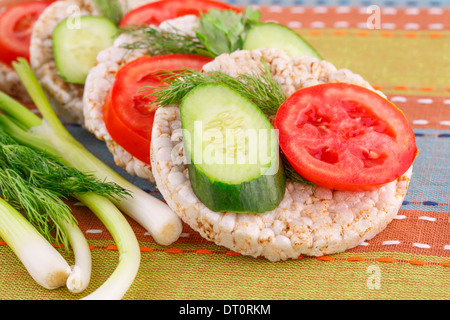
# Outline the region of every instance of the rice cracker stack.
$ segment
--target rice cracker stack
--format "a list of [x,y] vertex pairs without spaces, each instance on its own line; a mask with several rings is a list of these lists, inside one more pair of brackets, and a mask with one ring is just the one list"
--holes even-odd
[[[86,80],[84,91],[83,103],[84,123],[85,128],[95,135],[97,139],[105,141],[107,147],[112,154],[117,165],[124,168],[128,173],[148,180],[154,182],[153,174],[150,165],[138,159],[132,155],[115,141],[111,137],[107,130],[103,117],[103,108],[104,102],[114,83],[116,74],[121,67],[134,60],[147,54],[147,50],[139,49],[132,50],[124,48],[124,45],[131,43],[135,40],[134,37],[128,34],[121,34],[115,41],[113,46],[102,51],[98,54],[96,66],[91,69]],[[198,18],[192,14],[173,19],[162,22],[159,28],[165,30],[170,30],[175,28],[180,32],[184,32],[194,36],[194,30],[198,25]]]
[[[263,213],[212,212],[195,196],[189,177],[184,151],[179,106],[160,107],[156,112],[153,128],[151,147],[151,165],[158,188],[170,207],[180,216],[182,220],[206,239],[241,254],[256,257],[264,257],[271,261],[295,259],[301,255],[320,256],[342,252],[369,240],[386,228],[399,211],[407,191],[412,172],[412,167],[399,178],[372,191],[356,192],[333,190],[317,186],[314,190],[310,185],[288,180],[284,197],[278,207],[272,211]],[[359,76],[346,69],[336,69],[331,63],[306,56],[291,59],[284,52],[273,49],[260,49],[248,51],[244,50],[218,56],[214,61],[204,66],[204,71],[221,71],[235,77],[239,74],[257,72],[261,67],[261,56],[268,63],[272,76],[281,86],[287,98],[299,89],[323,83],[337,82],[355,84],[375,91],[371,85]]]
[[[94,0],[59,0],[50,5],[41,15],[35,25],[32,33],[30,51],[30,63],[33,70],[49,97],[56,112],[60,116],[66,121],[80,124],[84,124],[83,111],[83,98],[84,86],[79,84],[68,83],[59,76],[54,57],[52,37],[53,32],[58,23],[67,18],[86,15],[93,15],[97,16],[102,15],[96,5]],[[153,1],[133,0],[119,0],[124,13],[143,3]]]

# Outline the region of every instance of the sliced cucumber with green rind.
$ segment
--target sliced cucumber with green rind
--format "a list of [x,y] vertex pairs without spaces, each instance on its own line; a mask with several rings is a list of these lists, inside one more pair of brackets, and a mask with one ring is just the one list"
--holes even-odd
[[248,32],[245,38],[243,48],[245,50],[250,50],[268,48],[272,48],[282,50],[292,58],[300,56],[310,56],[322,59],[319,53],[295,31],[285,26],[274,23],[261,23],[253,26]]
[[284,171],[280,160],[277,136],[273,127],[261,110],[252,102],[233,89],[221,84],[206,84],[197,87],[188,93],[184,98],[180,106],[180,113],[188,163],[189,176],[194,192],[202,203],[211,210],[217,212],[227,211],[245,213],[243,212],[262,213],[275,209],[284,197],[286,182]]
[[52,35],[53,41],[53,51],[57,69],[61,78],[70,83],[80,84],[84,84],[89,71],[95,64],[98,53],[102,50],[113,45],[114,40],[118,33],[118,29],[114,23],[105,17],[88,16],[72,17],[62,20],[55,28]]

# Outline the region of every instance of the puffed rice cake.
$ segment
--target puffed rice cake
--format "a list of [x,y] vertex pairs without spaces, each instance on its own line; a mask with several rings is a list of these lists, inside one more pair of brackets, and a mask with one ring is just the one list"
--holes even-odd
[[[50,101],[57,114],[66,121],[84,125],[83,106],[82,102],[84,89],[83,85],[69,83],[65,81],[60,77],[54,60],[52,40],[52,34],[54,29],[58,23],[66,18],[76,15],[100,15],[99,9],[96,6],[94,0],[59,0],[50,5],[41,15],[35,23],[31,37],[30,52],[30,64],[38,79],[48,95]],[[153,2],[152,0],[119,0],[124,13],[146,3]]]
[[[312,187],[298,182],[288,181],[284,198],[275,210],[261,214],[247,214],[228,212],[213,212],[200,202],[194,193],[190,182],[185,158],[180,116],[178,106],[168,106],[157,109],[153,128],[151,148],[151,163],[157,186],[166,201],[182,220],[206,239],[241,254],[256,257],[264,257],[271,261],[295,259],[301,255],[320,256],[342,252],[369,240],[386,228],[396,215],[403,202],[412,173],[412,167],[400,178],[373,191],[361,192],[345,192],[318,187],[313,191]],[[347,69],[336,69],[331,63],[306,56],[292,59],[282,52],[272,49],[262,49],[249,51],[238,51],[231,54],[223,54],[204,66],[204,71],[219,70],[234,76],[247,72],[259,72],[261,65],[261,56],[267,61],[274,78],[282,87],[287,97],[300,88],[322,83],[341,82],[359,85],[375,91],[363,78]]]
[[[124,44],[131,43],[136,39],[127,34],[122,34],[115,40],[114,45],[101,51],[97,57],[97,64],[90,71],[87,77],[84,90],[83,103],[84,127],[89,131],[95,135],[97,139],[105,141],[107,147],[113,156],[116,164],[124,169],[131,174],[148,180],[154,182],[153,174],[150,165],[143,162],[132,155],[113,140],[107,130],[103,118],[103,104],[114,83],[115,76],[120,67],[148,53],[144,49],[135,50],[131,50],[123,48]],[[199,25],[199,21],[197,17],[193,15],[187,15],[162,22],[158,27],[164,30],[169,30],[175,28],[180,32],[183,32],[192,36],[195,34],[193,30]]]

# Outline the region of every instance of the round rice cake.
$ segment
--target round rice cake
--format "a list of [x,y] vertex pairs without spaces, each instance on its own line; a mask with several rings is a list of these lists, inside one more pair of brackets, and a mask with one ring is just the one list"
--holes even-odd
[[[275,210],[261,214],[224,212],[213,212],[200,202],[194,193],[190,182],[185,158],[180,116],[178,106],[169,106],[157,109],[153,128],[151,148],[151,164],[157,185],[166,202],[180,217],[186,223],[206,239],[241,254],[256,257],[264,257],[271,261],[294,259],[302,255],[319,256],[337,253],[350,249],[373,237],[383,230],[396,215],[405,197],[412,172],[412,166],[402,177],[371,192],[345,192],[316,187],[313,193],[313,187],[297,182],[287,181],[285,197]],[[261,65],[261,56],[265,59],[275,80],[281,85],[287,97],[300,88],[328,82],[342,82],[360,85],[373,90],[365,80],[348,70],[343,69],[337,70],[331,63],[310,57],[300,57],[292,59],[282,52],[272,49],[262,49],[221,55],[212,62],[204,66],[204,71],[219,70],[234,76],[247,72],[259,72]]]
[[[132,155],[113,140],[109,134],[106,128],[103,117],[103,105],[106,98],[114,83],[115,75],[122,66],[148,53],[145,49],[133,50],[125,49],[123,46],[136,40],[133,36],[126,34],[121,34],[115,41],[112,46],[103,50],[98,54],[96,66],[91,69],[87,77],[84,89],[83,105],[84,123],[84,127],[96,136],[96,138],[105,142],[108,149],[112,154],[117,165],[124,168],[128,173],[154,182],[153,174],[150,165],[143,162]],[[162,22],[158,27],[164,30],[169,30],[174,28],[179,31],[193,36],[195,34],[193,30],[199,26],[199,19],[194,15],[187,15]]]
[[[68,83],[60,77],[54,60],[52,38],[52,34],[54,29],[59,22],[67,18],[71,17],[87,15],[101,15],[97,7],[94,0],[59,0],[47,7],[36,22],[31,36],[30,53],[30,64],[45,91],[48,95],[51,103],[56,113],[66,121],[76,123],[83,125],[84,121],[83,114],[83,100],[84,85]],[[154,2],[150,0],[119,0],[124,13],[145,3]]]

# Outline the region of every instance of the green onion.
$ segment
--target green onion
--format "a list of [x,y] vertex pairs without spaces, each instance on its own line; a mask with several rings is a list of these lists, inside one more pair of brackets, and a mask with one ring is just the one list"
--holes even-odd
[[102,180],[114,182],[129,192],[131,196],[124,199],[112,199],[118,208],[136,221],[148,231],[157,243],[164,245],[169,245],[178,239],[182,229],[181,219],[170,209],[168,205],[156,198],[150,195],[127,180],[92,154],[68,132],[54,112],[34,74],[29,66],[27,61],[23,59],[19,59],[20,63],[14,62],[13,65],[23,83],[43,117],[43,127],[49,139],[59,153],[68,163],[82,172],[90,172]]
[[6,94],[0,91],[0,109],[2,110],[11,116],[16,119],[21,119],[20,125],[26,125],[26,128],[30,128],[35,126],[39,126],[41,123],[41,119],[35,114],[31,112],[26,111],[30,111],[24,106]]
[[12,250],[23,264],[33,279],[40,285],[47,289],[55,289],[64,285],[70,273],[70,267],[66,261],[58,251],[28,222],[23,215],[2,198],[0,198],[0,236]]
[[92,293],[82,299],[84,300],[117,300],[122,298],[133,282],[140,266],[140,248],[135,235],[131,227],[123,215],[111,201],[104,197],[92,193],[76,196],[82,202],[96,214],[109,231],[113,237],[120,255],[118,265],[114,271],[104,283]]
[[65,233],[69,240],[69,242],[75,257],[75,264],[70,267],[70,274],[66,281],[66,288],[73,293],[81,293],[86,289],[90,282],[92,267],[92,262],[90,248],[88,243],[81,230],[75,225],[62,221],[61,225]]
[[[77,293],[83,291],[90,282],[91,268],[91,259],[89,246],[71,213],[69,208],[61,199],[71,194],[74,187],[79,189],[77,175],[73,175],[73,170],[66,168],[29,148],[18,144],[4,131],[0,129],[0,188],[6,201],[17,210],[21,210],[29,223],[48,241],[53,241],[57,244],[61,243],[67,251],[70,244],[75,255],[75,265],[71,267],[70,274],[66,284],[70,291]],[[47,188],[50,184],[57,187],[57,191]],[[102,184],[91,182],[93,186]]]
[[[128,215],[146,228],[157,242],[164,245],[170,244],[178,239],[182,229],[181,220],[166,204],[143,191],[125,179],[93,155],[69,133],[54,112],[26,59],[19,59],[19,63],[14,61],[13,66],[33,101],[43,116],[42,125],[37,126],[29,121],[30,110],[23,108],[14,120],[4,122],[3,128],[17,140],[26,145],[51,155],[58,155],[64,163],[82,172],[89,173],[106,182],[115,183],[128,192],[130,197],[113,197],[101,196],[91,192],[79,194],[73,196],[84,203],[104,224],[113,237],[117,245],[119,253],[119,261],[115,270],[105,283],[84,299],[120,299],[130,287],[137,273],[140,262],[140,251],[138,242],[130,226],[121,211]],[[15,125],[15,121],[29,128],[28,131],[24,131],[20,125]]]

